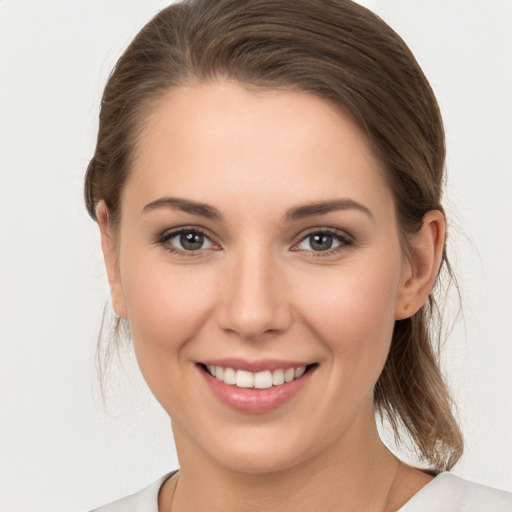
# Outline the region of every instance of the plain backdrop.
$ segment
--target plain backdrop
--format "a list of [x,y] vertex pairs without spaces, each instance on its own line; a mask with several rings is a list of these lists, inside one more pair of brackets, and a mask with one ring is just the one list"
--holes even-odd
[[[101,91],[114,62],[140,27],[167,2],[156,0],[0,0],[0,466],[0,511],[5,512],[83,511],[139,489],[177,466],[168,419],[149,394],[129,356],[113,366],[105,411],[99,391],[94,363],[94,350],[104,304],[108,295],[96,226],[86,215],[82,198],[82,175],[93,152]],[[447,341],[444,362],[453,390],[467,444],[465,456],[454,472],[464,477],[512,491],[512,6],[510,0],[368,0],[363,3],[376,11],[406,39],[431,81],[445,118],[448,146],[448,183],[446,201],[450,224],[450,254],[460,281],[465,318],[457,323]]]

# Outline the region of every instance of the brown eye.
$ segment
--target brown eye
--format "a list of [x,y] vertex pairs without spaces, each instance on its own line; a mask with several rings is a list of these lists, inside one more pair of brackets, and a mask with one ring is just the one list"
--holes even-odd
[[178,232],[170,233],[166,238],[165,243],[174,249],[189,252],[198,251],[214,247],[212,241],[201,232],[192,230],[187,230]]

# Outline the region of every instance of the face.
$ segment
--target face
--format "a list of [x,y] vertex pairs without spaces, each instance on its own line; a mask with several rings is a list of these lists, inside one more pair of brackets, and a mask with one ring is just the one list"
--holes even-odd
[[172,89],[148,120],[140,138],[133,170],[123,191],[120,226],[107,261],[115,309],[129,320],[136,354],[147,383],[172,420],[179,452],[193,454],[223,466],[250,472],[274,471],[359,443],[374,425],[372,392],[387,356],[395,320],[403,309],[404,295],[412,270],[401,249],[392,195],[361,131],[343,112],[324,100],[300,92],[248,90],[231,82]]

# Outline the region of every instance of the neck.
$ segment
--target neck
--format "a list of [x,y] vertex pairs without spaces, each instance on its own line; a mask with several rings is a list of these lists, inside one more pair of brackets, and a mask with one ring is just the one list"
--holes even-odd
[[379,438],[374,421],[368,432],[347,433],[335,446],[331,446],[315,456],[289,467],[274,471],[251,473],[222,466],[192,445],[179,429],[174,428],[181,470],[178,478],[161,493],[161,510],[167,511],[172,501],[172,512],[231,512],[249,512],[257,510],[307,512],[318,510],[381,512],[388,509],[391,491],[399,469],[399,462],[387,449]]

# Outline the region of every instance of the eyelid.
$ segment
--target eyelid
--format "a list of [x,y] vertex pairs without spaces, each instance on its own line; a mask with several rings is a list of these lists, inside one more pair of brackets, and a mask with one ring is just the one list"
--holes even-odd
[[[198,226],[189,225],[166,229],[156,237],[155,244],[164,247],[167,251],[187,257],[191,257],[203,255],[206,251],[215,250],[219,250],[220,244],[216,241],[214,236],[207,230]],[[188,251],[184,249],[180,249],[168,243],[172,238],[185,233],[197,233],[209,240],[213,247],[192,251]]]
[[[209,230],[195,225],[186,225],[167,229],[158,234],[154,243],[163,247],[169,252],[190,257],[204,255],[205,252],[213,250],[220,250],[221,247],[216,238]],[[347,249],[356,243],[354,237],[346,231],[337,228],[321,226],[309,228],[298,235],[295,240],[290,249],[290,251],[308,253],[313,257],[328,256]],[[189,233],[194,232],[200,234],[210,241],[213,246],[205,249],[191,250],[180,249],[168,243],[170,239],[184,233]],[[322,251],[317,251],[301,249],[297,246],[310,236],[315,234],[326,234],[332,236],[338,240],[340,244],[333,248]]]
[[[300,234],[290,249],[295,252],[300,252],[309,253],[309,255],[315,257],[328,256],[337,253],[355,245],[355,240],[353,236],[347,232],[338,228],[326,227],[314,227],[308,229]],[[332,236],[341,242],[338,246],[324,251],[315,251],[298,248],[298,245],[314,234],[326,234]]]

